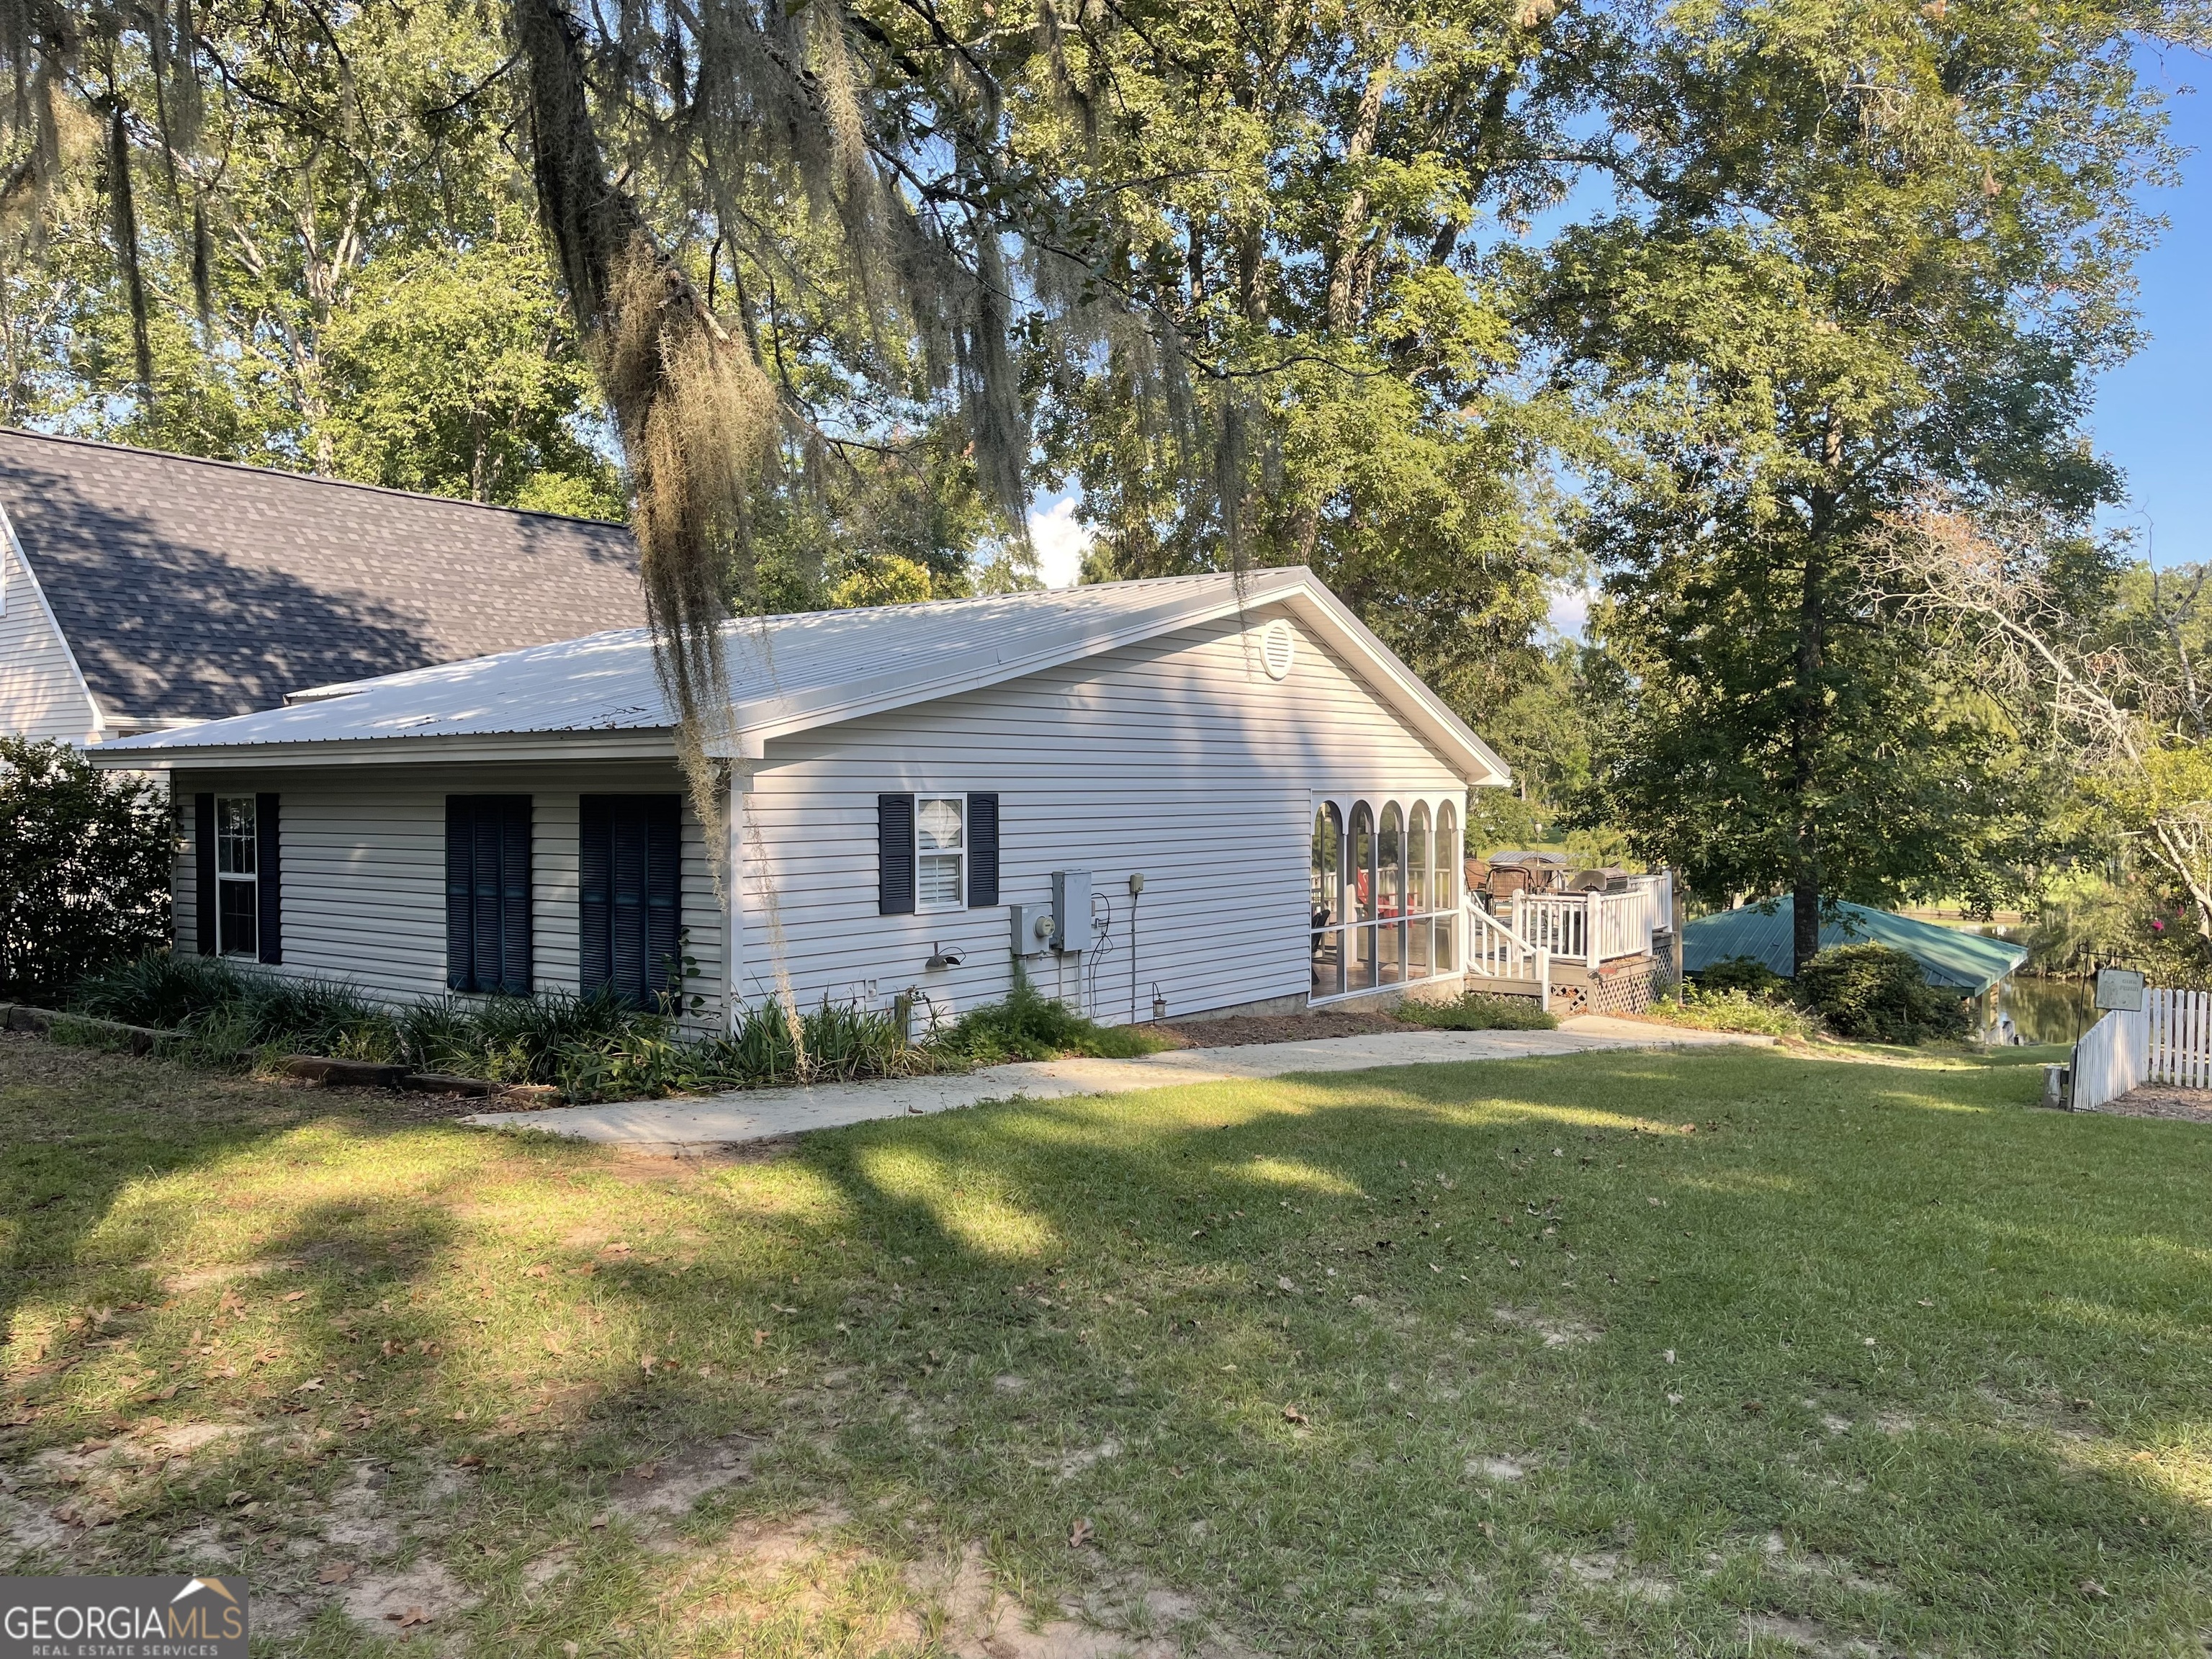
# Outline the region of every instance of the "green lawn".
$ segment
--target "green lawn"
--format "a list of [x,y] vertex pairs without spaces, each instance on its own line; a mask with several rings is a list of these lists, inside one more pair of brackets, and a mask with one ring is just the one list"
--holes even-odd
[[[405,1120],[398,1105],[0,1038],[1,1553],[20,1571],[241,1567],[287,1650],[336,1653],[404,1638],[482,1654],[2201,1654],[2212,1615],[2212,1136],[2197,1126],[2039,1111],[2033,1067],[1752,1052],[1588,1055],[996,1107],[822,1134],[766,1160],[677,1165]],[[1022,1629],[1073,1608],[1118,1636]]]

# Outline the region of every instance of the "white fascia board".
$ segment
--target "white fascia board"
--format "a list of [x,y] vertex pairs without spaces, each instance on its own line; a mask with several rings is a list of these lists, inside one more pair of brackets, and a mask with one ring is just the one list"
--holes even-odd
[[737,738],[708,748],[712,757],[760,760],[769,740],[989,687],[1256,606],[1281,602],[1312,580],[1304,569],[1255,578],[1243,593],[1224,599],[1178,598],[1143,611],[1099,622],[1051,644],[1012,658],[994,651],[987,661],[978,653],[945,672],[918,675],[909,669],[820,689],[801,698],[767,697],[738,704],[732,709]]
[[563,731],[494,737],[473,735],[380,738],[213,745],[153,747],[100,745],[88,751],[88,759],[116,769],[190,771],[247,768],[297,769],[399,764],[473,764],[621,760],[675,760],[677,753],[673,733],[658,727],[630,733],[595,733]]
[[92,693],[66,635],[52,610],[4,505],[0,503],[0,529],[4,531],[15,568],[21,571],[29,592],[59,644],[70,673],[85,700],[92,716],[94,744],[110,728],[110,723],[97,697]]

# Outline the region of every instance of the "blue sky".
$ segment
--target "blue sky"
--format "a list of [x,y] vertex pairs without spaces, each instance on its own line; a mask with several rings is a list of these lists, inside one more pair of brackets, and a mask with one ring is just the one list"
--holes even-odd
[[2152,552],[2159,564],[2212,559],[2212,456],[2206,452],[2212,428],[2212,307],[2208,307],[2207,270],[2212,270],[2212,112],[2204,93],[2184,89],[2212,84],[2212,62],[2191,52],[2140,53],[2137,65],[2147,80],[2169,92],[2173,138],[2194,152],[2184,159],[2182,186],[2150,192],[2148,202],[2171,221],[2170,229],[2138,267],[2141,315],[2148,338],[2134,359],[2104,376],[2089,424],[2100,448],[2126,471],[2130,501],[2110,519],[2150,528]]
[[[2212,104],[2197,87],[2212,88],[2212,60],[2190,52],[2139,52],[2138,67],[2146,82],[2168,94],[2172,137],[2186,149],[2180,186],[2149,191],[2147,204],[2169,219],[2171,228],[2138,266],[2139,306],[2147,339],[2134,359],[2103,376],[2088,424],[2098,447],[2124,469],[2130,500],[2106,519],[2148,531],[2150,551],[2159,564],[2212,560]],[[1072,584],[1089,535],[1073,518],[1073,496],[1065,493],[1033,508],[1030,523],[1045,579],[1052,586]],[[1553,615],[1555,627],[1578,631],[1583,607],[1580,595],[1563,595]]]

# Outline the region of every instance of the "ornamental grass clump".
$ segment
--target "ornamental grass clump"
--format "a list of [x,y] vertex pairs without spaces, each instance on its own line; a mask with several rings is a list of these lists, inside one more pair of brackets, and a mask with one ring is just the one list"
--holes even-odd
[[1533,999],[1500,997],[1469,993],[1451,1002],[1435,1003],[1407,999],[1389,1011],[1397,1019],[1431,1029],[1468,1031],[1498,1030],[1556,1030],[1558,1018],[1538,1006]]
[[1688,1029],[1808,1040],[1822,1033],[1819,1019],[1778,995],[1756,995],[1737,988],[1716,990],[1689,981],[1674,988],[1644,1010],[1638,1018]]

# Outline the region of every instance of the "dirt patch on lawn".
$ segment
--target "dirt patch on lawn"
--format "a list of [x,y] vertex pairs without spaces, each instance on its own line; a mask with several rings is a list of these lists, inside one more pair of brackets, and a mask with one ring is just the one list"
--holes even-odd
[[1428,1029],[1377,1012],[1323,1011],[1306,1013],[1269,1016],[1241,1016],[1147,1025],[1143,1030],[1178,1048],[1235,1047],[1423,1030]]
[[2112,1115],[2212,1123],[2212,1091],[2184,1088],[2167,1085],[2145,1085],[2101,1106],[2085,1109]]

